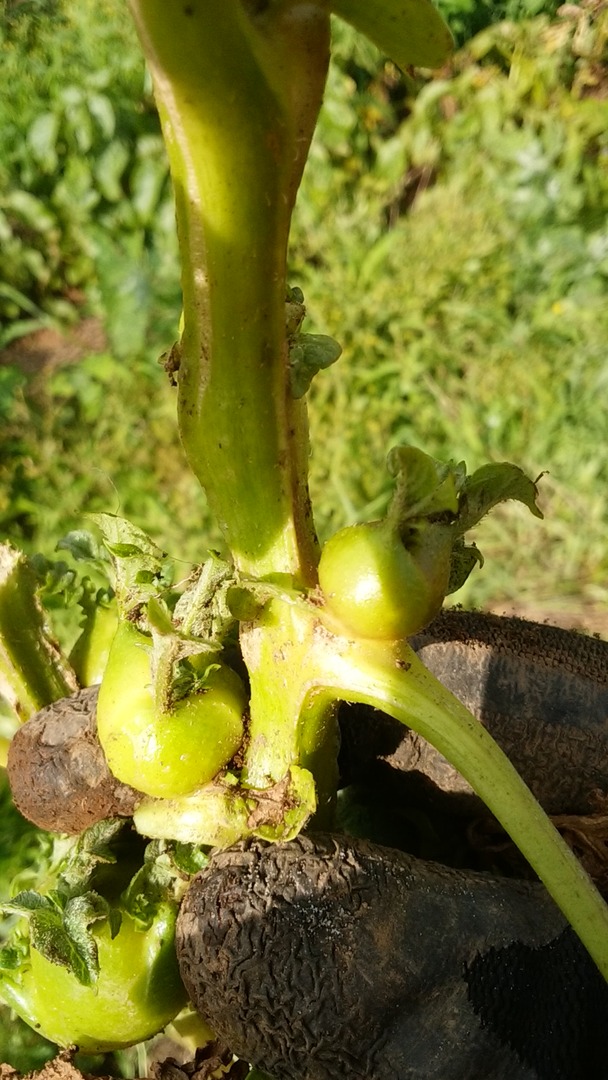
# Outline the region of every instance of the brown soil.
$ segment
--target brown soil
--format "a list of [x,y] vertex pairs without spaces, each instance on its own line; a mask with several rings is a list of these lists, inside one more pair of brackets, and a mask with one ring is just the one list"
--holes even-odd
[[[26,1080],[94,1080],[94,1078],[83,1073],[72,1063],[72,1051],[63,1051],[53,1060],[45,1064],[41,1070],[27,1074]],[[10,1065],[0,1062],[0,1080],[18,1080],[20,1074]],[[111,1080],[111,1078],[96,1077],[95,1080]]]
[[11,365],[19,367],[27,374],[34,374],[44,369],[52,369],[66,363],[72,363],[92,353],[103,352],[107,346],[107,339],[100,320],[89,316],[72,328],[64,331],[47,328],[42,329],[11,342],[7,347],[0,351],[0,365]]
[[[217,1040],[198,1050],[194,1060],[183,1063],[171,1056],[156,1060],[151,1064],[149,1080],[207,1080],[212,1076],[222,1075],[225,1080],[243,1080],[249,1071],[249,1066],[243,1061],[232,1062],[232,1052],[223,1044]],[[22,1080],[113,1080],[113,1077],[100,1077],[81,1072],[73,1063],[74,1049],[60,1051],[56,1058],[45,1064],[41,1070],[28,1073]],[[21,1075],[10,1065],[0,1062],[0,1080],[21,1080]],[[174,1049],[174,1044],[168,1043]]]
[[584,609],[573,605],[560,605],[557,601],[555,605],[513,604],[506,603],[493,606],[488,609],[491,613],[500,615],[515,616],[530,621],[548,624],[566,629],[578,630],[593,635],[608,639],[608,611],[605,606],[594,607],[586,605]]

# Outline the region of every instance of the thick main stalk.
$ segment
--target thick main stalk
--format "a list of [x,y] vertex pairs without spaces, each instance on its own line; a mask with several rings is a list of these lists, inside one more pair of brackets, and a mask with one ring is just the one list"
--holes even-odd
[[256,5],[234,0],[193,0],[169,4],[164,0],[131,0],[131,6],[154,80],[175,190],[182,264],[184,323],[178,380],[180,433],[191,465],[202,484],[239,569],[259,576],[285,572],[304,584],[314,581],[316,559],[302,446],[307,444],[306,411],[290,396],[285,322],[286,252],[293,203],[321,100],[328,60],[328,15],[311,4]]

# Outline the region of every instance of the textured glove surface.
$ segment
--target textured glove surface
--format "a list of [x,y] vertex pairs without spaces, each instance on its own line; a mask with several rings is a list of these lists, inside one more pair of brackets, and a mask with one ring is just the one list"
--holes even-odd
[[604,1045],[608,1019],[608,990],[603,980],[541,885],[449,869],[390,849],[344,837],[319,835],[277,845],[245,844],[214,856],[210,868],[196,878],[183,903],[178,926],[178,947],[182,976],[195,1005],[236,1052],[279,1080],[555,1080],[600,1080],[608,1075]]

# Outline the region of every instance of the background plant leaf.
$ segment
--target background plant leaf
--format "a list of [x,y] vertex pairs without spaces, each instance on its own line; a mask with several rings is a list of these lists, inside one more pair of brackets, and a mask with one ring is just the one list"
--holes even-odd
[[331,7],[334,12],[368,37],[384,53],[403,69],[413,65],[428,67],[438,67],[447,59],[452,47],[452,39],[448,28],[430,0],[331,0]]

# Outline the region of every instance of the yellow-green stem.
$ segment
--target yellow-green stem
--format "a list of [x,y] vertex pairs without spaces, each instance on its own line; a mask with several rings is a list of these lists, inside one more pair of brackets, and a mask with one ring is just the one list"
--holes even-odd
[[520,849],[582,941],[604,976],[608,981],[608,907],[584,870],[546,815],[509,760],[485,729],[453,695],[427,670],[406,642],[381,643],[333,638],[333,648],[328,649],[326,636],[323,652],[324,673],[319,682],[319,691],[325,696],[329,686],[341,700],[368,704],[384,711],[422,735],[454,765],[480,796]]
[[338,783],[337,755],[339,743],[334,694],[309,693],[310,686],[314,686],[319,660],[314,645],[315,620],[311,618],[311,607],[294,596],[293,601],[277,599],[269,603],[258,623],[242,627],[241,648],[248,668],[251,690],[248,742],[241,779],[244,786],[263,789],[281,781],[293,764],[309,769],[315,778],[317,798],[317,823],[326,827],[331,824]]
[[175,188],[182,266],[184,321],[178,382],[180,431],[189,462],[201,482],[239,570],[261,577],[286,573],[302,584],[315,581],[316,551],[308,501],[306,467],[307,426],[305,410],[290,395],[285,321],[286,253],[293,203],[321,99],[328,60],[328,13],[312,4],[270,5],[259,15],[254,5],[216,0],[191,0],[169,5],[165,0],[131,0],[131,6],[154,81]]

